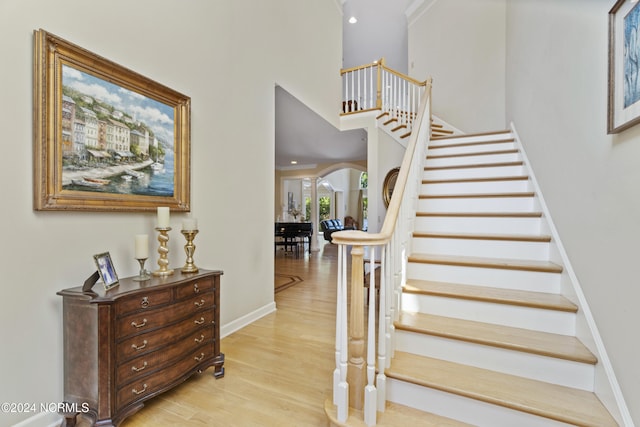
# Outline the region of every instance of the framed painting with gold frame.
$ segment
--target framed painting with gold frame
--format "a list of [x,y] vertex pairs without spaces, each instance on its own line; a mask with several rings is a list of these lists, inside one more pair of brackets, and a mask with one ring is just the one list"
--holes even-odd
[[175,211],[190,211],[190,98],[180,93],[41,29],[34,32],[34,210],[118,211],[153,211],[159,206],[168,206]]

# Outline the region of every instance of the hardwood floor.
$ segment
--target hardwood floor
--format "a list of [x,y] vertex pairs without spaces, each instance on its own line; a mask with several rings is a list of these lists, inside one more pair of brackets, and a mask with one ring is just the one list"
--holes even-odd
[[277,311],[223,339],[220,346],[225,354],[225,377],[215,381],[210,370],[192,378],[182,385],[147,402],[144,408],[122,423],[122,427],[201,426],[262,426],[327,426],[328,422],[324,409],[325,400],[331,396],[331,377],[334,366],[335,314],[335,282],[337,263],[337,247],[328,244],[322,247],[320,251],[297,259],[278,250],[275,256],[275,272],[299,276],[303,281],[276,294]]

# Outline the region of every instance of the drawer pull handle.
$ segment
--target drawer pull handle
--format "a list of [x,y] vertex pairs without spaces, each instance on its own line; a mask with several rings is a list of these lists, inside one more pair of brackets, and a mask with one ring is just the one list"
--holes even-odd
[[[147,340],[144,340],[142,346],[138,346],[134,344],[131,345],[131,347],[135,350],[139,350],[144,349],[147,345]],[[146,363],[145,364],[146,366]]]
[[132,393],[138,395],[142,394],[142,393],[146,392],[147,388],[147,383],[143,384],[143,389],[139,391],[138,391],[134,388],[132,389]]
[[194,341],[199,344],[200,343],[202,343],[205,338],[206,337],[202,334],[201,333],[200,338],[194,338]]
[[135,327],[136,328],[140,328],[146,326],[147,322],[147,320],[148,319],[144,318],[142,323],[141,324],[137,324],[135,321],[131,322],[131,326]]
[[197,283],[195,283],[193,289],[194,289],[194,293],[196,293],[196,294],[200,292],[200,290]]
[[198,362],[202,361],[204,359],[205,355],[204,353],[201,353],[199,357],[197,356],[194,357],[194,359]]
[[141,301],[141,307],[143,308],[147,308],[149,306],[149,302],[148,297],[143,297]]
[[147,367],[147,363],[145,360],[142,366],[138,368],[139,367],[132,366],[132,371],[135,372],[139,372],[143,370]]
[[194,322],[195,324],[200,325],[204,324],[205,320],[204,317],[201,317],[200,320],[194,320]]
[[201,307],[207,302],[203,299],[201,299],[200,302],[194,302],[194,305],[199,308],[200,307]]

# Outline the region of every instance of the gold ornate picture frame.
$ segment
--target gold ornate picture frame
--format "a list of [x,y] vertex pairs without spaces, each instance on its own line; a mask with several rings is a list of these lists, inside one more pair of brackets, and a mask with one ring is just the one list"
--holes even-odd
[[41,29],[34,32],[34,210],[116,211],[153,211],[159,206],[168,206],[175,211],[190,211],[190,98]]
[[383,201],[385,208],[388,208],[396,183],[399,173],[400,169],[401,168],[397,167],[390,170],[385,177],[383,184],[382,193]]

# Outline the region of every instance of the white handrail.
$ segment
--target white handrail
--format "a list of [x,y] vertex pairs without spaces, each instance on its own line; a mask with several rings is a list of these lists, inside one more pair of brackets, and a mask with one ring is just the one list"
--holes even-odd
[[[346,422],[350,407],[363,410],[365,424],[375,426],[377,413],[385,410],[386,382],[384,371],[389,365],[393,352],[393,322],[400,311],[400,296],[405,277],[406,261],[410,253],[410,242],[418,199],[418,187],[421,182],[427,146],[431,133],[431,79],[426,82],[424,96],[408,93],[406,99],[390,93],[389,99],[423,100],[415,115],[406,114],[403,120],[413,123],[413,130],[402,163],[381,231],[377,234],[353,230],[332,233],[332,241],[339,246],[338,280],[336,327],[336,367],[333,378],[334,398],[338,422]],[[366,370],[364,366],[364,344],[365,338],[361,323],[364,319],[363,301],[364,269],[363,256],[367,252],[369,259],[369,303],[366,360]],[[377,260],[380,264],[379,329],[377,335],[375,329],[376,283],[375,274]],[[347,312],[347,247],[351,245],[351,303]],[[396,74],[390,73],[383,81],[391,81]],[[375,377],[376,361],[378,373]],[[376,355],[376,335],[377,339],[377,360]]]

